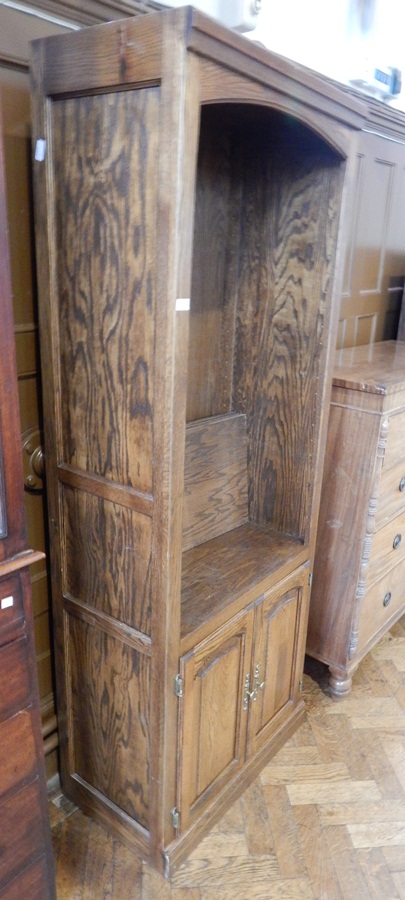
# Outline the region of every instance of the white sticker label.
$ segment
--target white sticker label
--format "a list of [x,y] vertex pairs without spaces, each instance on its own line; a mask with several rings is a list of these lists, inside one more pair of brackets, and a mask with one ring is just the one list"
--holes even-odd
[[14,602],[14,600],[13,596],[7,596],[9,597],[2,598],[1,601],[1,608],[2,610],[13,606]]
[[180,298],[176,299],[176,311],[186,311],[190,310],[190,298]]
[[44,161],[45,157],[46,147],[46,143],[45,139],[38,139],[36,143],[35,156],[35,160],[40,162]]

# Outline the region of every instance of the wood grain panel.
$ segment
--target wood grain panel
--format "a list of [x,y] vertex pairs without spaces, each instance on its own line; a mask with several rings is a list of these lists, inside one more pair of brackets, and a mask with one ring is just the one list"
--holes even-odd
[[20,900],[24,897],[28,897],[32,900],[50,900],[51,896],[51,889],[48,885],[46,871],[46,862],[45,857],[42,857],[25,870],[2,890],[2,900]]
[[186,433],[184,491],[183,502],[183,549],[186,550],[246,523],[247,519],[247,451],[246,416],[236,415],[223,417],[215,417],[188,424]]
[[0,695],[0,722],[20,707],[28,704],[30,696],[29,683],[30,676],[28,660],[27,642],[25,636],[19,640],[5,645],[0,650],[0,684],[7,685],[7,691],[2,691]]
[[153,323],[156,241],[154,226],[156,211],[156,181],[159,90],[151,89],[65,100],[53,104],[55,187],[55,218],[60,306],[59,312],[63,437],[63,462],[147,492],[152,492]]
[[[330,290],[331,254],[338,217],[338,169],[332,154],[322,157],[316,147],[309,146],[306,161],[270,159],[258,151],[262,143],[258,140],[245,150],[241,226],[237,327],[234,408],[247,413],[249,442],[248,464],[250,517],[259,523],[274,522],[284,532],[302,537],[306,536],[313,488],[312,449],[318,425],[316,410],[317,387],[321,372],[319,361],[324,329],[325,302]],[[305,142],[305,133],[293,137]]]
[[[370,446],[376,446],[380,433],[380,419],[376,416],[367,416],[365,421],[361,412],[350,407],[344,408],[331,402],[324,472],[324,484],[328,484],[328,502],[321,502],[307,642],[308,652],[317,651],[322,647],[323,658],[328,661],[331,653],[339,662],[344,660],[350,638],[352,617],[347,596],[355,597],[359,574],[359,560],[362,554],[363,540],[367,522],[368,508],[363,504],[353,501],[359,496],[370,498],[372,493],[375,464],[374,456],[368,452]],[[324,602],[325,596],[335,600],[332,604]],[[345,574],[343,578],[336,578],[335,571]],[[361,467],[357,465],[357,453],[362,461]],[[340,439],[345,433],[345,440]]]
[[124,507],[104,500],[96,496],[63,487],[64,511],[65,554],[63,591],[136,629],[145,634],[150,634],[151,606],[151,519]]
[[[135,31],[133,20],[129,18],[121,22],[109,22],[102,32],[97,29],[84,29],[78,32],[77,43],[74,49],[63,41],[64,35],[59,35],[45,46],[46,67],[45,90],[51,94],[80,91],[85,84],[87,91],[113,86],[119,87],[130,82],[158,81],[162,73],[161,67],[162,45],[161,35],[147,16],[137,19]],[[134,11],[132,5],[126,12],[128,16],[132,16]]]
[[[5,797],[7,793],[19,783],[23,784],[26,780],[37,776],[36,768],[37,764],[35,742],[33,732],[31,710],[24,710],[0,725],[0,769],[1,773],[0,792],[0,797]],[[13,753],[10,755],[10,747],[13,747]]]
[[147,829],[149,822],[149,724],[150,660],[126,645],[75,617],[69,619],[70,716],[72,724],[72,755],[73,771],[128,815]]
[[226,108],[221,108],[221,128],[218,122],[218,109],[202,107],[196,190],[189,342],[189,363],[187,393],[187,421],[222,414],[231,411],[235,302],[235,292],[227,289],[229,278],[228,270],[238,260],[233,258],[234,232],[238,225],[237,210],[240,193],[233,177],[231,153],[232,145],[230,127],[223,127],[226,122]]

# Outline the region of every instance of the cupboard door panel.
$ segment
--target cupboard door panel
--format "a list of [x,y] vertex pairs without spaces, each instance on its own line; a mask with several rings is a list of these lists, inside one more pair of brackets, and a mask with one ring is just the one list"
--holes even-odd
[[269,738],[269,733],[277,728],[283,721],[283,712],[294,702],[296,691],[297,650],[304,585],[309,573],[305,572],[296,574],[281,586],[267,594],[257,608],[255,628],[256,642],[253,657],[253,677],[256,688],[256,698],[251,705],[252,713],[252,722],[249,732],[249,753],[253,754]]
[[248,610],[242,613],[212,636],[199,644],[181,660],[180,672],[183,679],[184,691],[181,739],[182,743],[180,795],[181,827],[183,831],[210,801],[216,797],[227,781],[242,767],[245,757],[247,711],[244,707],[244,690],[245,680],[250,668],[252,638],[253,612]]

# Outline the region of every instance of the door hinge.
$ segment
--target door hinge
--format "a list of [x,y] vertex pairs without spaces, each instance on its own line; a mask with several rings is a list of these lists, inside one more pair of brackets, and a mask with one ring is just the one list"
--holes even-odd
[[173,829],[177,831],[180,827],[180,813],[176,807],[174,807],[171,812],[171,817]]
[[308,584],[310,587],[312,586],[313,574],[311,571],[308,576]]
[[183,679],[180,674],[175,675],[174,684],[174,692],[176,697],[181,698],[183,695]]
[[298,684],[298,691],[301,693],[303,690],[303,679],[301,678]]

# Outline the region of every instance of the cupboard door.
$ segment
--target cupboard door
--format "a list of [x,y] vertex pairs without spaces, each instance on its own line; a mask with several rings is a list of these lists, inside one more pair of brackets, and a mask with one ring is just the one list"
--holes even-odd
[[290,715],[292,703],[296,702],[303,661],[300,649],[300,622],[307,618],[302,616],[306,594],[305,586],[308,581],[308,572],[306,568],[295,573],[267,594],[257,606],[255,622],[255,644],[252,659],[252,684],[255,696],[250,704],[251,712],[251,721],[249,727],[248,754],[252,755],[284,724],[284,720]]
[[248,608],[196,647],[181,659],[180,673],[183,680],[183,691],[180,742],[180,794],[179,798],[180,826],[182,833],[201,814],[218,795],[226,784],[243,765],[245,759],[247,719],[248,714],[244,700],[246,678],[250,670],[254,611]]

